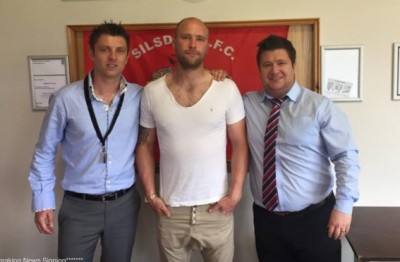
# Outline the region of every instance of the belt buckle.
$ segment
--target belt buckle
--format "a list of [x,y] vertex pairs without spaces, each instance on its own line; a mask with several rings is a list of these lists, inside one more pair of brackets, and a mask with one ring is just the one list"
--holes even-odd
[[101,196],[101,198],[102,202],[106,202],[111,200],[113,199],[106,199],[112,196],[114,196],[114,200],[115,198],[115,194],[113,193],[108,193]]
[[279,216],[284,217],[290,214],[292,212],[285,211],[281,212],[277,211],[279,212],[272,212],[276,215]]

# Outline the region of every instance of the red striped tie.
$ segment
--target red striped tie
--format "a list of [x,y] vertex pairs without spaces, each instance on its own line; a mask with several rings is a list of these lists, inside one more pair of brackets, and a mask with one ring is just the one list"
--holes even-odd
[[281,103],[287,98],[285,97],[281,99],[274,99],[270,100],[273,105],[268,121],[265,134],[264,141],[264,154],[263,171],[264,169],[263,184],[262,191],[263,203],[267,210],[274,210],[278,205],[278,196],[276,187],[275,164],[275,154],[276,142],[279,119]]

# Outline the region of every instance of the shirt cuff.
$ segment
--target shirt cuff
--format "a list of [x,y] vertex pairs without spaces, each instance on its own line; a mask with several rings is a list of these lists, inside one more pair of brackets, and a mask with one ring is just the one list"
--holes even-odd
[[342,200],[336,199],[335,209],[343,213],[351,215],[352,213],[354,202],[351,200]]
[[39,193],[33,193],[32,206],[32,211],[35,212],[39,212],[39,211],[55,209],[55,197],[54,192],[52,192],[46,193],[43,192]]
[[44,211],[50,210],[54,211],[56,209],[47,208],[45,209],[33,211],[36,213]]

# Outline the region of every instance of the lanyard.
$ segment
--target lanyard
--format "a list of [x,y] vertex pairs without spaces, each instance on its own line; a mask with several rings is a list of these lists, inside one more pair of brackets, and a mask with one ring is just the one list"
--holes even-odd
[[105,164],[107,161],[107,154],[105,144],[106,141],[113,128],[118,117],[123,103],[125,93],[123,93],[120,97],[119,104],[118,102],[117,108],[113,117],[110,125],[104,136],[102,135],[98,125],[91,101],[90,100],[89,91],[88,76],[86,76],[84,80],[84,93],[86,102],[91,119],[93,126],[100,141],[102,145],[103,161]]

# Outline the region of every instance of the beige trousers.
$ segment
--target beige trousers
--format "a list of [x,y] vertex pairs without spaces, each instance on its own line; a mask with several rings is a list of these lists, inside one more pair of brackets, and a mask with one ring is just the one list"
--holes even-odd
[[161,256],[161,260],[164,262],[190,261],[192,250],[199,250],[205,262],[232,262],[234,253],[233,214],[225,215],[217,210],[212,213],[207,212],[210,204],[198,206],[188,207],[169,207],[171,214],[170,218],[163,216],[159,216],[159,243]]

